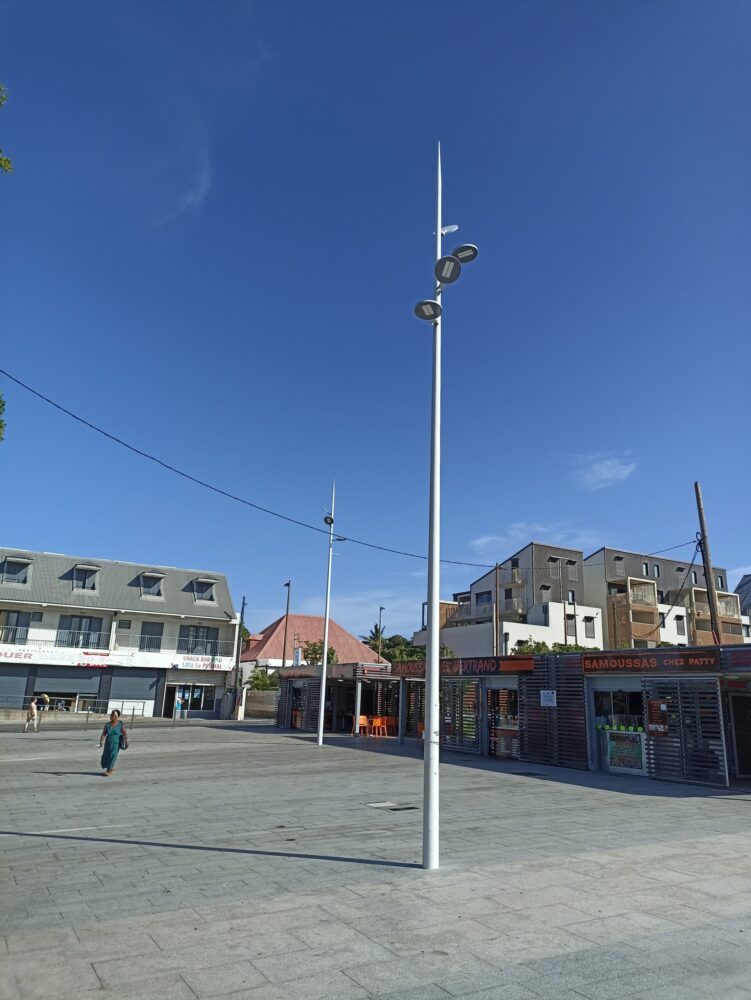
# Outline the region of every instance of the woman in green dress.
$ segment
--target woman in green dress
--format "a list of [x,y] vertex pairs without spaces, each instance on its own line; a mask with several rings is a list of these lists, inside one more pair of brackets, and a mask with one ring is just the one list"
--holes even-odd
[[113,710],[110,715],[109,722],[104,726],[99,743],[100,749],[104,743],[104,751],[101,758],[101,766],[104,771],[104,776],[111,776],[121,745],[121,740],[124,747],[128,745],[127,735],[124,725],[119,719],[119,711]]

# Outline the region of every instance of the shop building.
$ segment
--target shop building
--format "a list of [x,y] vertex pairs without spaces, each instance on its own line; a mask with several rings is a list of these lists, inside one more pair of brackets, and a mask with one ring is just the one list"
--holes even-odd
[[[322,643],[324,627],[324,616],[289,614],[279,618],[258,633],[250,636],[242,646],[241,665],[244,681],[256,669],[272,673],[285,666],[306,666],[305,648],[308,643]],[[339,665],[367,662],[387,664],[386,660],[330,618],[329,623],[329,648],[334,648]]]
[[[709,607],[703,568],[684,562],[604,547],[583,560],[584,602],[601,610],[605,649],[656,648],[664,641],[683,646],[713,645]],[[748,615],[742,614],[738,594],[727,591],[727,571],[717,566],[714,570],[720,615],[721,643],[732,645],[750,641]]]
[[[722,787],[751,777],[751,647],[740,646],[578,653],[554,655],[447,659],[440,663],[440,745],[447,750],[633,776]],[[326,730],[353,733],[355,717],[373,712],[394,720],[386,735],[420,744],[424,733],[425,661],[412,661],[381,665],[354,664],[333,666],[327,689]],[[317,725],[320,672],[311,667],[282,671],[277,725],[314,731]],[[358,696],[358,686],[371,692],[366,696]]]
[[176,709],[209,717],[217,716],[234,664],[239,625],[225,577],[219,573],[13,549],[0,549],[0,707],[19,708],[33,696],[47,695],[51,704],[69,711],[115,707],[144,714],[171,716]]
[[[467,591],[455,593],[453,602],[441,602],[441,642],[459,657],[482,657],[510,654],[516,645],[527,641],[546,642],[549,646],[570,644],[600,649],[603,645],[602,612],[600,606],[591,606],[583,600],[583,553],[578,550],[532,542],[472,583]],[[424,604],[422,628],[413,634],[413,641],[419,645],[427,645],[426,607]]]

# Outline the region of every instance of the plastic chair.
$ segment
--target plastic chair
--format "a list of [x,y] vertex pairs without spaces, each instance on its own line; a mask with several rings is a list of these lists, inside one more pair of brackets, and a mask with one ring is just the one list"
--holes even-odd
[[382,717],[373,717],[371,724],[371,735],[375,737],[387,736],[388,734],[386,718]]
[[386,718],[387,731],[389,736],[397,736],[397,729],[398,721],[397,717],[391,716]]
[[358,735],[362,735],[364,730],[365,736],[370,735],[370,725],[368,717],[361,714],[358,718]]

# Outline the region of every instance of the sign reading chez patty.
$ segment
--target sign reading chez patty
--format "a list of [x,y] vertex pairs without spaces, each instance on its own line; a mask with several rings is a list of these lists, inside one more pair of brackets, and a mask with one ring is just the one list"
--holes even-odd
[[649,650],[643,654],[630,651],[626,653],[602,653],[582,656],[582,668],[585,673],[629,672],[651,672],[655,671],[676,672],[713,670],[719,668],[719,654],[717,650],[709,649],[705,651]]
[[[480,676],[531,671],[535,668],[533,657],[496,657],[441,659],[440,664],[440,677],[463,676]],[[391,677],[425,677],[425,661],[397,661],[391,663]]]

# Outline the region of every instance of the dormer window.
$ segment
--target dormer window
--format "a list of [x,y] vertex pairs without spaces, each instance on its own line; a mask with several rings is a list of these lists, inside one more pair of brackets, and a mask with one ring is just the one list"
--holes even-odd
[[141,597],[146,598],[163,598],[163,575],[155,573],[142,573],[140,576],[140,581]]
[[97,578],[99,567],[80,564],[73,568],[72,587],[74,591],[80,591],[93,592],[97,590]]
[[198,602],[215,603],[215,597],[214,590],[216,581],[204,578],[198,578],[193,581],[194,600]]
[[30,560],[6,558],[3,563],[2,582],[5,584],[14,584],[23,585],[28,584],[31,563]]

